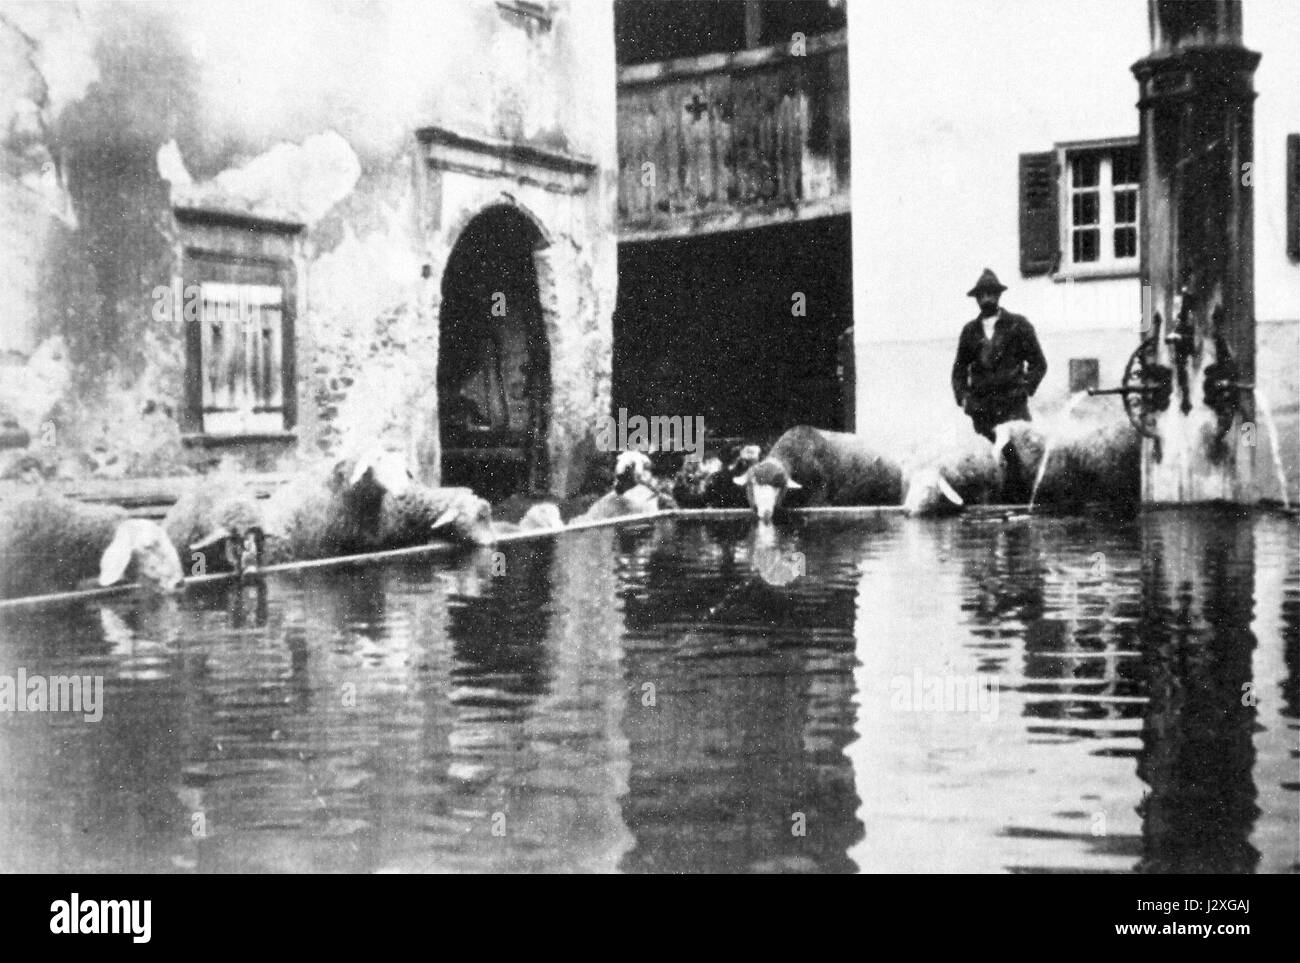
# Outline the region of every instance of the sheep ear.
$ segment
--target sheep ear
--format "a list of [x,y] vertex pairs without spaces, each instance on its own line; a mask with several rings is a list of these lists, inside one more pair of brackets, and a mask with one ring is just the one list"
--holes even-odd
[[938,484],[940,489],[944,496],[950,500],[954,505],[963,506],[964,500],[941,474],[938,478]]
[[803,488],[803,486],[792,479],[789,479],[786,486],[787,490],[799,490]]
[[454,522],[457,516],[457,509],[451,508],[442,514],[431,526],[431,530],[436,530],[446,526]]
[[119,581],[123,576],[132,559],[132,546],[130,538],[119,528],[113,540],[101,556],[98,582],[101,587],[106,587]]
[[373,459],[369,454],[358,458],[356,465],[349,480],[349,484],[354,486],[371,470]]
[[219,527],[212,534],[201,540],[193,543],[188,546],[189,550],[197,551],[204,550],[213,546],[230,537],[231,533],[226,527]]

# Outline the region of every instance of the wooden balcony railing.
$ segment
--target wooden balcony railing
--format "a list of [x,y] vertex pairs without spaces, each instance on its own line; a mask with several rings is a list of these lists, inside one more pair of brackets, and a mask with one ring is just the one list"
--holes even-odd
[[787,45],[629,66],[620,69],[618,97],[619,213],[620,241],[638,241],[763,226],[849,211],[849,138],[848,85],[845,31],[806,38],[802,52]]

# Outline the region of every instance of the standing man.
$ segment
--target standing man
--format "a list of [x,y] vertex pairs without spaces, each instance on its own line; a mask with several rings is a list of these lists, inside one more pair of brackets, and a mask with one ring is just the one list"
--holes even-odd
[[1030,419],[1026,400],[1035,393],[1047,370],[1047,364],[1032,326],[1025,317],[1000,309],[999,300],[1005,287],[987,267],[968,294],[976,299],[980,312],[979,316],[965,325],[961,333],[951,378],[956,401],[971,418],[975,431],[993,441],[995,426],[1008,421]]

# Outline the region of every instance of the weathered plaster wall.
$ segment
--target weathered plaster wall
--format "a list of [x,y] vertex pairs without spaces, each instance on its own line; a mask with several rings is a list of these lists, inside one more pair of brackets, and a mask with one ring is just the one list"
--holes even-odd
[[[518,188],[554,241],[547,255],[559,277],[551,353],[557,364],[553,446],[561,457],[608,408],[609,323],[615,284],[613,217],[616,169],[612,7],[607,3],[557,4],[549,27],[505,11],[492,2],[321,4],[236,2],[0,4],[0,220],[5,261],[0,264],[0,412],[54,445],[29,448],[47,471],[146,474],[182,471],[223,457],[264,469],[381,438],[409,445],[427,474],[436,474],[436,362],[439,277],[453,239],[441,228],[431,233],[420,209],[426,173],[414,132],[429,125],[586,156],[599,166],[587,193],[568,204]],[[185,395],[182,318],[156,319],[150,293],[176,275],[181,238],[171,214],[172,201],[197,202],[301,221],[298,350],[298,440],[296,446],[183,448],[177,413]],[[485,181],[478,194],[444,199],[445,224],[517,187]]]

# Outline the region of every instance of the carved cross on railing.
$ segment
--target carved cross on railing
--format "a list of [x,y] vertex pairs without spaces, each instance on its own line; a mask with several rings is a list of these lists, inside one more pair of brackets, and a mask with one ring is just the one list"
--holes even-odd
[[691,100],[684,104],[684,110],[692,115],[693,121],[698,122],[703,115],[708,111],[708,102],[701,98],[699,91],[692,92]]

